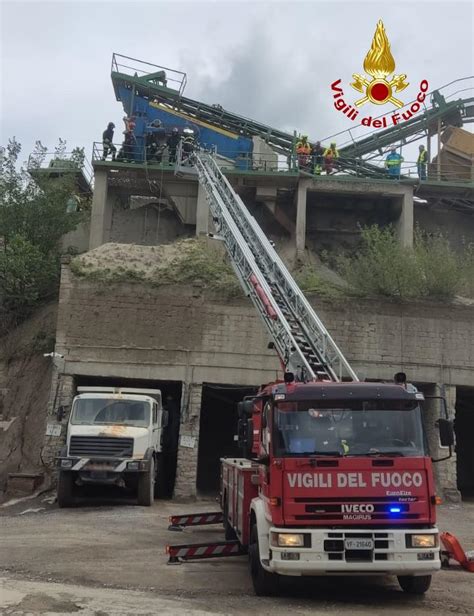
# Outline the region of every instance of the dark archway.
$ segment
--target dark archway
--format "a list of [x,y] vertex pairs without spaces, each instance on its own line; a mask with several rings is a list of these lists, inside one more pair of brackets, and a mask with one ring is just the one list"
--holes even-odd
[[197,477],[197,489],[200,494],[215,494],[219,491],[220,461],[221,457],[241,457],[241,453],[234,438],[237,432],[237,403],[247,396],[255,393],[257,388],[234,385],[222,385],[204,384],[203,388],[201,408]]

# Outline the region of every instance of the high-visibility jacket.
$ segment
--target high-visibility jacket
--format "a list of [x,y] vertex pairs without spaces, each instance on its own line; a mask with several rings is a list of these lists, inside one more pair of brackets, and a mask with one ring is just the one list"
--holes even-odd
[[400,154],[396,153],[390,153],[386,158],[385,162],[385,166],[390,169],[391,168],[396,167],[400,167],[402,162],[404,161],[403,157]]
[[309,155],[311,151],[311,145],[306,141],[301,141],[296,144],[296,153],[298,154]]
[[339,156],[338,150],[336,149],[334,150],[330,147],[328,147],[324,152],[324,157],[327,157],[337,159]]
[[424,150],[420,152],[417,160],[417,163],[422,164],[426,164],[427,162],[427,150]]

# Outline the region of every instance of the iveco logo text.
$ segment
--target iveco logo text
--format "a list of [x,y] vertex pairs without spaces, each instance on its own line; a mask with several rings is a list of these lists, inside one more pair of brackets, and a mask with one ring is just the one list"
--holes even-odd
[[374,513],[374,505],[370,504],[341,504],[341,513]]

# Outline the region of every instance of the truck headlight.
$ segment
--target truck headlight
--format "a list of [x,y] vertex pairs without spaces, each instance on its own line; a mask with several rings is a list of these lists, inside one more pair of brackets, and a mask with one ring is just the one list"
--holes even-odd
[[284,533],[272,533],[272,545],[280,547],[304,547],[304,534]]
[[73,460],[69,459],[62,459],[60,464],[61,468],[65,468],[64,469],[68,468],[72,468],[73,464]]
[[127,462],[127,469],[131,471],[138,471],[140,468],[140,462],[138,461]]
[[432,548],[437,546],[437,534],[415,534],[406,536],[407,542],[407,547],[418,548]]

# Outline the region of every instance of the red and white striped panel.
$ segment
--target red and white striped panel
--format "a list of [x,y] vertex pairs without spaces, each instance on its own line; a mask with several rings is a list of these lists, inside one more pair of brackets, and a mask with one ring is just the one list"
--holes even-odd
[[167,546],[166,551],[170,557],[170,561],[181,560],[199,559],[230,556],[236,556],[244,553],[238,541],[230,541],[228,542],[220,542],[205,544],[174,545]]
[[209,513],[205,513],[191,514],[179,516],[170,516],[169,520],[172,526],[191,526],[204,525],[219,524],[223,522],[223,516],[222,512],[213,512]]

